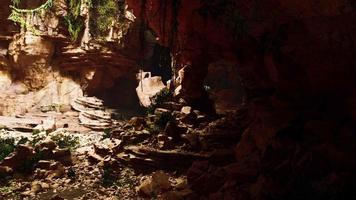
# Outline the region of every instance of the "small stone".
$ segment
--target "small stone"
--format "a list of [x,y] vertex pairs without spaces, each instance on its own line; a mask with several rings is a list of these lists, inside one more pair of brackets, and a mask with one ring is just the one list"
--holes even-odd
[[173,144],[172,142],[173,138],[162,134],[159,134],[157,137],[160,150],[161,149],[166,149],[170,148]]
[[31,190],[28,190],[23,192],[20,194],[23,196],[32,196],[33,194]]
[[188,186],[187,180],[182,178],[178,178],[177,180],[176,178],[176,183],[175,187],[174,185],[175,189],[180,190],[187,188]]
[[52,167],[51,165],[52,170],[54,167],[54,169],[48,176],[49,179],[59,178],[63,177],[64,173],[65,175],[65,170],[64,166],[59,163],[56,163],[55,166]]
[[50,187],[51,186],[47,183],[43,182],[41,182],[41,187],[44,189],[49,189]]
[[13,173],[13,169],[11,167],[5,166],[0,166],[0,176],[8,176],[12,174]]
[[145,119],[142,117],[132,117],[128,123],[133,127],[134,127],[135,130],[143,130],[145,125],[146,125]]
[[164,133],[169,136],[173,138],[174,139],[178,139],[182,133],[183,135],[187,130],[187,128],[181,127],[179,127],[176,123],[172,122],[168,122],[164,130]]
[[47,138],[41,142],[37,145],[36,144],[36,148],[42,150],[44,148],[48,148],[49,150],[53,150],[57,147],[56,143],[49,138]]
[[56,122],[55,118],[51,118],[53,117],[49,118],[48,118],[42,121],[42,124],[37,125],[34,129],[34,130],[43,131],[47,131],[51,132],[56,130]]
[[72,160],[71,151],[68,149],[58,149],[53,151],[53,159],[55,159],[55,160],[60,162],[65,165],[70,165],[72,164]]
[[59,184],[55,183],[51,185],[52,190],[53,189],[57,189],[59,186]]
[[36,181],[32,183],[31,186],[31,192],[34,194],[36,194],[42,191],[43,189],[41,185],[41,183],[40,183]]
[[161,108],[156,108],[154,112],[154,115],[158,115],[157,116],[162,114],[165,113],[171,113],[171,111],[167,109]]
[[88,158],[89,162],[97,164],[95,163],[98,163],[103,162],[104,160],[104,158],[93,152],[89,152],[88,154]]
[[182,106],[181,113],[182,113],[187,115],[191,113],[192,113],[192,108],[189,106],[184,106],[183,108]]
[[169,178],[167,174],[162,171],[158,171],[152,174],[152,179],[154,182],[159,188],[163,190],[167,190],[171,188],[171,183],[169,182]]
[[37,168],[49,170],[51,166],[52,162],[50,161],[44,160],[40,160],[39,162],[38,160],[37,166],[36,164]]

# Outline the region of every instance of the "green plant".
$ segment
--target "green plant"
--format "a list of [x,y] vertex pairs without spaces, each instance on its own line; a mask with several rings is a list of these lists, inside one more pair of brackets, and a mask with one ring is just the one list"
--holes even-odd
[[40,33],[40,31],[38,30],[32,25],[28,23],[27,24],[26,18],[28,14],[34,15],[35,14],[39,14],[45,10],[47,10],[51,8],[53,4],[53,0],[47,0],[45,3],[38,7],[34,9],[22,9],[18,8],[18,7],[21,2],[21,0],[12,0],[12,5],[10,5],[11,11],[11,13],[8,19],[14,22],[19,25],[23,28],[25,28],[30,31],[34,33],[32,34],[39,35]]
[[[5,180],[3,179],[2,178],[1,183],[2,183],[0,189],[0,197],[4,197],[1,195],[16,195],[14,196],[18,197],[19,193],[18,189],[18,185],[16,181],[8,181],[2,182]],[[16,198],[16,199],[20,199],[21,198]]]
[[113,130],[109,129],[104,129],[103,133],[104,131],[104,134],[102,140],[109,138],[111,138],[111,131]]
[[33,146],[34,146],[40,141],[44,139],[44,138],[45,137],[40,135],[41,132],[38,130],[33,130],[32,135],[32,140],[30,141],[30,145]]
[[55,135],[51,136],[51,139],[57,144],[59,148],[64,148],[75,149],[79,144],[79,138],[76,136],[60,134]]
[[120,176],[116,182],[116,185],[120,188],[125,188],[134,189],[137,184],[137,180],[136,180],[132,177],[135,177],[135,174],[133,170],[128,168],[125,168],[120,171]]
[[43,153],[41,152],[36,152],[33,156],[25,160],[23,160],[21,165],[20,166],[18,170],[21,172],[25,173],[29,173],[33,171],[35,168],[35,166],[38,162],[39,161],[43,158]]
[[91,20],[90,23],[91,31],[92,35],[98,36],[101,37],[105,35],[115,23],[118,19],[119,13],[119,8],[115,0],[97,0],[99,1],[94,1],[92,6],[91,13],[91,18],[95,18],[95,20]]
[[0,161],[1,161],[14,151],[16,147],[15,140],[14,138],[8,138],[4,139],[0,139]]
[[166,112],[159,114],[157,120],[156,118],[155,125],[157,125],[159,128],[163,129],[165,128],[168,122],[175,122],[175,119],[173,115],[169,112]]
[[83,29],[84,25],[84,21],[80,15],[81,4],[82,4],[81,0],[66,0],[66,2],[69,8],[66,16],[64,16],[64,20],[67,26],[67,29],[71,38],[72,42],[76,42],[79,37],[79,35]]
[[107,167],[104,167],[102,175],[102,185],[105,186],[110,186],[114,185],[117,179],[116,178],[114,175],[114,174],[113,170]]
[[152,97],[150,99],[152,103],[151,104],[147,109],[147,114],[153,114],[156,108],[163,104],[165,102],[169,101],[172,97],[173,94],[172,93],[168,88],[163,88],[162,90]]

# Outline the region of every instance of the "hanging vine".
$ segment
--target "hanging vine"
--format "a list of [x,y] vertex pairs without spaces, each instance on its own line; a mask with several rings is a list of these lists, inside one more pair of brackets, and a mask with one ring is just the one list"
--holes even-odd
[[[77,42],[85,27],[88,26],[91,35],[96,39],[102,39],[113,29],[123,32],[128,28],[127,23],[128,23],[125,17],[125,3],[121,1],[111,0],[65,0],[67,7],[65,16],[60,16],[67,30],[72,42]],[[41,31],[37,29],[38,24],[35,24],[30,20],[37,16],[43,17],[53,6],[54,0],[48,0],[37,8],[31,9],[24,9],[18,8],[24,0],[11,0],[11,15],[7,18],[20,26],[24,30],[30,31],[36,35],[40,35]],[[87,8],[89,11],[89,25],[85,25],[86,14],[83,15],[83,8]]]
[[73,42],[77,41],[77,40],[79,37],[79,35],[83,29],[84,25],[84,21],[82,17],[80,15],[81,6],[82,2],[81,0],[66,0],[66,2],[69,8],[68,12],[66,16],[64,16],[64,20],[67,26],[67,29],[69,34],[72,41]]
[[21,28],[23,28],[29,30],[35,34],[38,35],[40,34],[40,31],[34,27],[34,26],[27,22],[27,20],[26,20],[28,15],[34,16],[36,14],[40,14],[45,11],[50,9],[53,5],[53,0],[47,0],[45,3],[38,7],[33,9],[22,9],[18,8],[18,7],[21,2],[21,0],[12,0],[12,5],[10,5],[11,11],[11,13],[9,17],[7,18],[10,20],[21,26]]

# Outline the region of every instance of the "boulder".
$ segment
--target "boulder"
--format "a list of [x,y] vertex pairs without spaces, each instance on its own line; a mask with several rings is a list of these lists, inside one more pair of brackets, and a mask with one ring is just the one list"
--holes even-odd
[[11,175],[13,173],[13,169],[11,167],[5,166],[0,166],[0,177],[5,177]]
[[139,187],[137,189],[138,192],[143,195],[149,197],[160,192],[169,190],[172,187],[170,181],[169,183],[169,178],[167,174],[166,174],[162,171],[157,171],[152,174],[152,176],[143,181]]
[[192,113],[193,110],[192,109],[190,106],[184,106],[183,108],[182,106],[181,113],[182,113],[187,115],[191,113]]
[[4,159],[0,164],[0,166],[5,167],[3,166],[9,167],[15,170],[19,168],[23,165],[25,161],[31,159],[34,155],[34,151],[32,147],[24,145],[19,145],[14,153]]
[[140,101],[140,104],[145,107],[149,107],[151,104],[152,103],[150,98],[154,96],[159,92],[166,87],[162,81],[162,78],[158,76],[152,77],[149,76],[149,77],[141,79],[138,86],[136,89],[137,94]]

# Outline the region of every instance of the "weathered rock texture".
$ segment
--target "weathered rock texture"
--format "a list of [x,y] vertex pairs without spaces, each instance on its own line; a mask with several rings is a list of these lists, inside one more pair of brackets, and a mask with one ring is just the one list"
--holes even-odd
[[[136,61],[144,62],[152,53],[153,38],[148,45],[145,36],[148,28],[158,37],[156,42],[170,49],[175,61],[175,73],[180,76],[176,81],[179,86],[176,94],[182,97],[194,107],[212,111],[203,86],[204,80],[208,73],[208,66],[218,62],[228,62],[234,65],[244,87],[250,117],[252,121],[244,132],[236,131],[242,138],[236,146],[235,162],[225,167],[210,166],[207,162],[194,164],[188,174],[188,181],[194,190],[202,196],[208,196],[212,199],[298,199],[302,194],[307,199],[344,199],[348,196],[354,196],[356,163],[351,153],[356,151],[354,143],[355,139],[356,109],[355,73],[356,9],[354,1],[348,0],[196,0],[127,0],[129,6],[137,18],[125,38],[125,48],[120,50],[104,46],[102,51],[89,52],[72,48],[68,42],[61,42],[55,55],[62,71],[83,79],[91,92],[105,91],[103,95],[112,96],[105,89],[114,88],[118,93],[130,91],[125,88],[115,86],[115,84],[135,79],[134,73]],[[3,48],[12,30],[2,13],[8,13],[7,3],[0,5],[1,11],[0,18],[1,25],[0,33],[6,32],[0,39],[5,42],[0,43],[0,65],[8,67],[10,61],[7,50]],[[34,82],[35,86],[44,84],[42,79]],[[31,67],[23,71],[32,75]],[[51,54],[47,51],[45,56],[49,58]]]
[[[129,5],[142,22],[146,22],[148,26],[154,30],[163,45],[170,46],[177,60],[178,68],[185,67],[186,80],[181,83],[182,90],[186,97],[198,98],[199,94],[203,95],[202,88],[209,64],[221,60],[234,62],[245,89],[253,121],[245,132],[236,148],[236,163],[215,174],[198,174],[199,178],[190,183],[202,183],[196,188],[205,194],[218,192],[211,195],[212,199],[281,199],[292,199],[303,193],[306,199],[342,198],[344,194],[351,195],[352,189],[345,191],[347,187],[354,188],[355,164],[349,152],[354,152],[355,130],[353,126],[356,120],[355,99],[355,58],[356,27],[354,23],[356,19],[355,3],[345,0],[309,1],[289,0],[236,1],[232,0],[194,1],[186,0],[177,1],[149,0],[144,1],[128,0]],[[206,191],[202,188],[207,182],[216,183],[226,183],[223,188],[218,188],[223,184],[211,185]],[[343,187],[333,188],[340,183]]]

